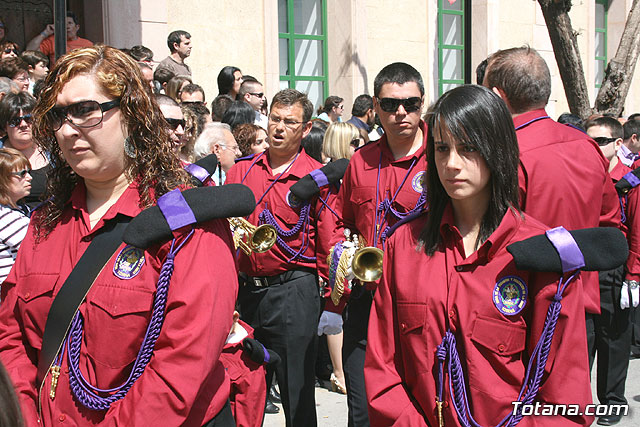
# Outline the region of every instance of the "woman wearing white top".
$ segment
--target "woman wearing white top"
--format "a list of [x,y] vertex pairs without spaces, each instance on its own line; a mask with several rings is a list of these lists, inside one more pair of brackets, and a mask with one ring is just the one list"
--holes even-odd
[[0,153],[0,284],[5,280],[14,263],[19,246],[26,235],[29,219],[26,215],[27,211],[24,207],[19,207],[18,201],[29,194],[31,187],[30,162],[20,151],[10,148],[1,148]]

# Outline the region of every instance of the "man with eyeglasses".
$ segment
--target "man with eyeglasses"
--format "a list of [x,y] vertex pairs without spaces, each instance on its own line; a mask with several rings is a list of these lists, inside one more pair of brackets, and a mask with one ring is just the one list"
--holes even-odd
[[253,77],[244,75],[243,78],[243,82],[239,90],[239,98],[248,103],[255,111],[255,124],[267,130],[268,121],[267,116],[261,113],[261,110],[265,100],[264,89],[263,85]]
[[317,273],[319,266],[326,262],[327,253],[321,239],[328,236],[320,230],[331,223],[329,210],[323,207],[319,197],[327,198],[327,189],[323,190],[309,201],[304,202],[291,195],[290,187],[301,178],[322,166],[301,148],[301,140],[311,131],[313,106],[305,94],[292,89],[285,89],[274,95],[269,116],[268,134],[270,145],[264,152],[240,159],[228,173],[226,183],[242,183],[253,190],[257,203],[256,209],[247,219],[253,226],[265,223],[275,226],[278,238],[276,244],[265,253],[239,254],[240,288],[238,299],[242,319],[253,327],[257,339],[280,356],[282,362],[275,367],[287,426],[317,426],[314,387],[317,328],[320,311],[320,299]]
[[[586,320],[590,368],[593,365],[596,353],[598,354],[596,373],[598,401],[604,405],[626,405],[625,389],[631,344],[630,304],[629,284],[635,280],[637,305],[637,283],[640,278],[640,265],[638,261],[638,248],[633,247],[640,231],[639,217],[636,213],[640,199],[638,189],[633,189],[621,198],[623,229],[627,233],[630,249],[626,269],[622,267],[612,270],[599,272],[601,314],[597,315],[588,313]],[[632,170],[633,161],[627,158],[621,149],[624,135],[622,126],[615,118],[602,116],[591,120],[585,123],[585,130],[598,144],[604,155],[609,161],[609,173],[614,184]],[[599,418],[598,425],[615,425],[621,418],[613,415]]]
[[215,173],[211,177],[212,181],[217,185],[222,185],[225,181],[226,175],[230,169],[234,166],[235,162],[242,154],[228,124],[217,122],[206,124],[203,131],[196,140],[193,148],[195,162],[211,154],[215,154],[219,163]]
[[[337,198],[336,211],[341,217],[331,239],[331,246],[344,239],[344,229],[349,229],[368,245],[382,249],[389,227],[410,213],[421,211],[424,207],[422,178],[426,169],[425,143],[427,135],[427,127],[421,116],[424,100],[424,85],[420,73],[409,64],[398,62],[386,66],[379,72],[374,81],[373,107],[385,130],[385,134],[379,140],[366,145],[354,153],[346,172]],[[349,426],[369,426],[367,395],[371,397],[368,378],[366,392],[364,373],[367,328],[376,282],[354,284],[344,312],[344,331],[342,355],[346,382]],[[329,313],[338,312],[344,304],[334,305],[330,298],[326,300],[324,317],[331,329],[340,328],[341,318]]]
[[162,113],[169,126],[169,134],[173,152],[177,155],[179,155],[180,148],[186,143],[184,132],[185,132],[185,120],[181,109],[178,103],[170,97],[162,94],[154,95]]

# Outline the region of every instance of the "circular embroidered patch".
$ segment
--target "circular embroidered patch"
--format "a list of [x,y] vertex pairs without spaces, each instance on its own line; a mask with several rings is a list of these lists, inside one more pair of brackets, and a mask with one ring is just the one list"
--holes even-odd
[[131,279],[138,275],[145,261],[144,255],[144,251],[127,244],[127,246],[121,250],[117,256],[113,269],[113,272],[116,277],[127,280]]
[[423,182],[422,182],[424,174],[427,172],[425,171],[421,171],[417,173],[416,174],[412,180],[412,187],[416,192],[421,193],[422,193],[423,189]]
[[523,279],[516,276],[508,276],[500,279],[496,284],[493,291],[493,302],[497,309],[502,313],[509,316],[519,314],[526,305],[527,293],[527,287]]
[[296,196],[289,190],[287,193],[286,198],[286,202],[290,207],[295,208],[300,207],[303,203],[303,201]]

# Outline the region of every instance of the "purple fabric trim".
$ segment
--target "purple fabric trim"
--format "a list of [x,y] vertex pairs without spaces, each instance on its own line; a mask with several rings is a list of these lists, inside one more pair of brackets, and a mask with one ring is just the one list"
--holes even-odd
[[564,274],[565,273],[579,269],[585,266],[585,263],[583,255],[573,237],[564,227],[560,226],[546,231],[545,233],[547,237],[551,242],[559,254]]
[[270,361],[270,356],[267,350],[263,344],[262,348],[264,353],[264,364],[268,364]]
[[209,172],[204,168],[200,166],[193,163],[186,166],[185,170],[200,181],[200,182],[204,183],[210,176]]
[[625,175],[624,176],[623,178],[627,180],[632,187],[636,187],[637,186],[640,184],[640,179],[632,172],[630,172]]
[[321,188],[328,185],[329,183],[327,176],[321,170],[317,169],[310,172],[310,175],[315,182],[319,188]]
[[548,115],[544,115],[546,116],[541,116],[533,119],[520,125],[515,128],[516,131],[537,121],[550,118]]
[[164,216],[171,230],[173,231],[180,228],[197,222],[193,212],[187,203],[179,189],[175,189],[159,198],[157,204],[160,210]]

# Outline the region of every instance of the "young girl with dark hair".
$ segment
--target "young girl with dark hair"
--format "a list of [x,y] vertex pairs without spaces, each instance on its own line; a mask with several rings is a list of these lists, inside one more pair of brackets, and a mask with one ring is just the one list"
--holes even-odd
[[[440,98],[429,114],[426,185],[428,213],[398,228],[385,245],[383,279],[377,290],[370,318],[365,373],[371,425],[400,425],[423,426],[515,425],[511,416],[528,373],[529,360],[540,336],[549,306],[557,290],[558,275],[518,270],[506,248],[510,244],[545,232],[549,228],[520,211],[518,205],[518,145],[511,116],[501,99],[486,88],[468,85],[451,90]],[[558,404],[576,404],[583,408],[591,402],[581,282],[579,278],[564,291],[562,306],[536,402]],[[593,420],[588,416],[558,415],[523,419],[521,425],[554,426],[572,423],[584,425]]]

